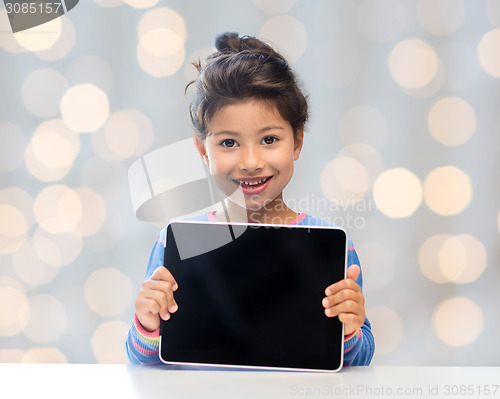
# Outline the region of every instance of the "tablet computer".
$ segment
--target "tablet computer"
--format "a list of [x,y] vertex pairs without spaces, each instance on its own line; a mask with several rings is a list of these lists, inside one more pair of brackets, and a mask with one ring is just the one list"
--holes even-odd
[[343,230],[335,227],[197,222],[172,222],[166,229],[165,264],[178,283],[178,289],[174,294],[179,309],[166,321],[162,320],[160,331],[160,360],[169,364],[240,367],[248,368],[339,372],[343,363],[343,325],[337,317],[331,319],[325,315],[322,301],[326,287],[346,277],[347,237]]

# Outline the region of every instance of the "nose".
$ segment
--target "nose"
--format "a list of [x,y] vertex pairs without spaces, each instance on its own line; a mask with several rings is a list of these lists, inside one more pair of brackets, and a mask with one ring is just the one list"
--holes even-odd
[[256,146],[245,146],[240,153],[241,154],[240,163],[240,169],[249,171],[253,171],[258,170],[263,168],[264,164],[264,160],[261,153],[260,149]]

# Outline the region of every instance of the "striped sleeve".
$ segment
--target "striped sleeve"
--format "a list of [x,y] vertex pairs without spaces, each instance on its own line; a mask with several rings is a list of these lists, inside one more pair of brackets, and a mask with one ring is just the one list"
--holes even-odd
[[[133,323],[129,330],[126,338],[125,345],[127,356],[131,364],[136,364],[149,365],[161,363],[159,356],[159,329],[153,332],[147,332],[140,323],[136,314]],[[164,259],[165,235],[165,228],[160,233],[151,253],[148,264],[145,279],[148,279],[158,267],[163,267]]]
[[[351,334],[344,337],[344,366],[368,366],[370,363],[373,356],[375,346],[373,335],[371,331],[371,326],[369,321],[365,316],[365,321],[362,326]],[[348,241],[348,268],[352,265],[357,265],[361,267],[358,256],[355,250],[351,238]],[[362,271],[361,270],[356,282],[362,289],[363,285]]]

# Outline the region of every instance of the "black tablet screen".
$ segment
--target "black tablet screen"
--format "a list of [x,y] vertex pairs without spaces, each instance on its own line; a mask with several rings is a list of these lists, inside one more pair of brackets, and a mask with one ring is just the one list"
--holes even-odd
[[324,370],[338,370],[342,365],[343,335],[342,325],[338,319],[326,317],[322,303],[325,287],[344,278],[346,257],[346,236],[344,230],[324,227],[243,225],[216,223],[194,223],[174,222],[167,227],[165,264],[180,286],[174,295],[179,308],[161,327],[161,359],[166,362]]

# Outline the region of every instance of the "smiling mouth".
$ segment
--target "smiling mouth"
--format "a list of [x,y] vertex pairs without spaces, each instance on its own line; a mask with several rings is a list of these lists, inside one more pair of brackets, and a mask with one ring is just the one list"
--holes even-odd
[[256,178],[237,179],[233,179],[234,182],[238,184],[242,187],[246,189],[255,189],[260,187],[263,185],[273,177],[271,175],[270,177]]

